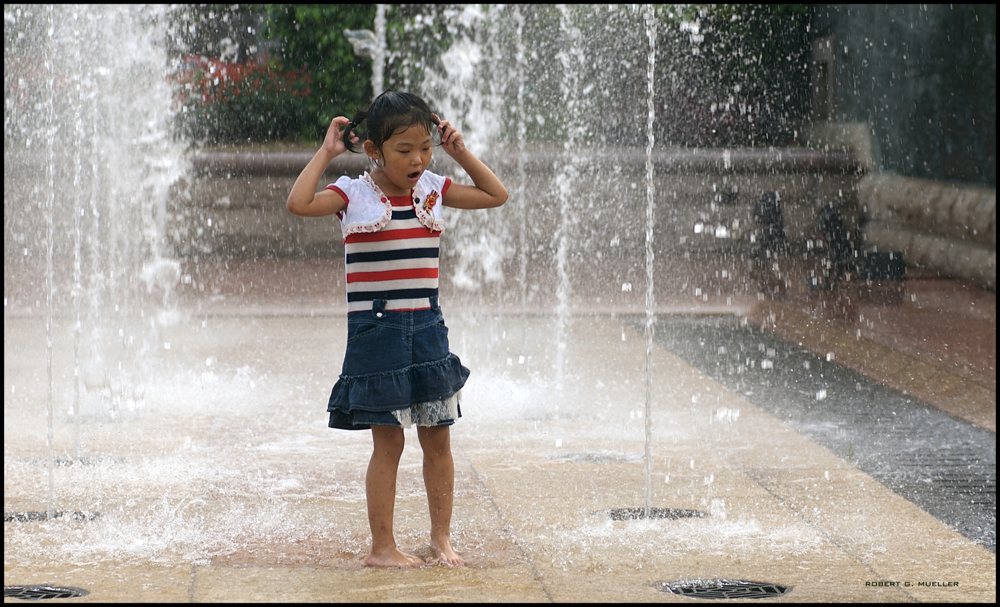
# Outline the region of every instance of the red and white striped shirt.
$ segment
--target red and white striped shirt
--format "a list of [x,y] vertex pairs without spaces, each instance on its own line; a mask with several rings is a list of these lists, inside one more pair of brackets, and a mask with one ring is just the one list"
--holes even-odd
[[[387,224],[375,231],[351,231],[344,238],[347,303],[347,313],[372,310],[372,300],[385,298],[387,311],[400,311],[430,309],[431,297],[438,295],[439,277],[439,246],[441,231],[428,228],[418,217],[415,205],[425,203],[416,196],[390,196],[391,217]],[[371,204],[368,194],[382,206],[376,194],[361,180],[344,177],[326,187],[340,193],[348,202],[348,208],[339,215],[346,224],[351,205],[360,203]],[[430,181],[441,189],[420,188],[420,192],[433,191],[436,204],[441,204],[451,180],[430,174]]]

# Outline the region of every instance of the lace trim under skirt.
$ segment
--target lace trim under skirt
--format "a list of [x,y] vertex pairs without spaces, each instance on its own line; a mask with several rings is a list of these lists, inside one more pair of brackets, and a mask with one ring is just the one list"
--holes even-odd
[[408,408],[391,411],[393,415],[402,427],[409,428],[415,426],[430,426],[449,425],[460,417],[459,405],[460,397],[460,392],[444,399],[418,403]]

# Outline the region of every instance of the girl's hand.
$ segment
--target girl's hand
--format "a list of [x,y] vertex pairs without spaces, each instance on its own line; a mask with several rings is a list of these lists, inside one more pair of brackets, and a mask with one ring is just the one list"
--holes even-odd
[[[343,116],[338,116],[332,119],[324,140],[323,149],[332,156],[335,157],[346,151],[346,147],[343,141],[343,131],[350,122],[349,119]],[[353,133],[351,135],[351,143],[358,143],[359,137]]]
[[466,150],[463,137],[447,120],[440,119],[437,115],[432,113],[431,115],[437,125],[440,135],[442,148],[452,157]]

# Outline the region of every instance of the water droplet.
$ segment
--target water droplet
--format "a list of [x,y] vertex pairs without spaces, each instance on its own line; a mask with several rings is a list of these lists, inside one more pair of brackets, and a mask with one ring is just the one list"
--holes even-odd
[[713,420],[718,421],[733,422],[740,417],[740,409],[735,409],[724,407],[722,407],[715,410],[713,416]]
[[709,508],[709,513],[712,517],[724,520],[727,518],[725,500],[721,498],[714,498],[710,501]]

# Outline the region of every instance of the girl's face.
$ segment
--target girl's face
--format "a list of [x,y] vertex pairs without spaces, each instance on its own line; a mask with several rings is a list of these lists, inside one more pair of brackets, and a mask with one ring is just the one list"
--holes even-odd
[[408,195],[419,179],[424,170],[428,168],[432,158],[432,137],[424,125],[413,125],[395,133],[385,141],[380,150],[376,150],[370,141],[366,141],[366,148],[371,148],[371,154],[382,161],[381,172],[385,183],[380,184],[387,195]]

